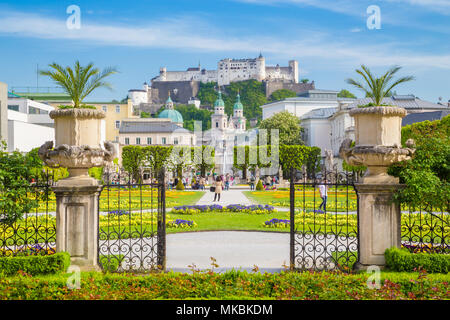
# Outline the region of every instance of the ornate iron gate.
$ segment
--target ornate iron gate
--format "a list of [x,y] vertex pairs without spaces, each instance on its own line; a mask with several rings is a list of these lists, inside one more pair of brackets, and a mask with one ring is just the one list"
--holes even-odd
[[[310,178],[304,173],[300,173],[292,168],[290,187],[290,264],[291,270],[332,270],[336,269],[349,270],[358,259],[359,242],[358,237],[358,198],[354,187],[355,175],[351,173],[329,172],[321,173]],[[324,206],[319,189],[327,186],[328,197]]]
[[146,175],[147,180],[143,180],[145,176],[141,174],[135,175],[110,172],[103,175],[106,179],[99,202],[99,253],[98,262],[103,270],[113,272],[141,272],[164,271],[166,267],[166,238],[165,173],[163,169],[156,176]]

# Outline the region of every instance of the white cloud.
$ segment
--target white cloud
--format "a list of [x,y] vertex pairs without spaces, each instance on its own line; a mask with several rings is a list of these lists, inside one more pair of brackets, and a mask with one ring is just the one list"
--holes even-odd
[[79,41],[96,46],[121,46],[177,49],[198,51],[227,52],[241,52],[246,55],[251,54],[256,55],[261,51],[271,59],[302,59],[306,58],[319,59],[323,61],[322,65],[341,65],[353,67],[362,63],[372,66],[384,66],[398,64],[405,66],[450,69],[450,55],[429,54],[425,55],[415,51],[400,50],[395,43],[371,44],[358,44],[349,39],[345,42],[333,39],[331,35],[304,30],[307,37],[300,39],[288,39],[284,40],[277,36],[231,36],[223,34],[213,26],[200,21],[187,18],[159,21],[146,26],[130,26],[95,24],[82,22],[81,29],[77,30],[67,30],[65,20],[45,17],[37,15],[10,12],[0,15],[0,34],[21,37],[75,41]]

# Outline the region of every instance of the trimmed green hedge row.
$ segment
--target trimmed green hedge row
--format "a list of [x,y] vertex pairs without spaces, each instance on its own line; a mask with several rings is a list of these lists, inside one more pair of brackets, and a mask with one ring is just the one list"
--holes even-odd
[[411,253],[406,249],[390,248],[385,251],[386,265],[390,270],[402,272],[411,272],[420,268],[430,273],[448,273],[450,270],[450,255],[431,253]]
[[50,274],[62,272],[65,272],[70,265],[70,255],[65,252],[60,252],[55,254],[49,255],[23,256],[11,257],[4,257],[0,258],[0,274],[7,275],[7,276],[14,275],[21,271],[31,275]]
[[101,273],[95,272],[81,274],[80,288],[71,290],[67,285],[68,274],[47,275],[32,277],[18,275],[13,277],[0,277],[0,299],[52,299],[56,300],[71,299],[84,299],[88,300],[99,299],[113,300],[118,299],[269,299],[309,299],[322,300],[387,299],[391,300],[402,299],[450,299],[450,293],[448,289],[449,275],[436,274],[422,275],[418,273],[381,273],[379,289],[369,288],[367,284],[369,274],[348,274],[336,272],[286,272],[271,274],[250,273],[235,271],[231,271],[224,273],[201,273],[191,274],[169,273],[141,275]]

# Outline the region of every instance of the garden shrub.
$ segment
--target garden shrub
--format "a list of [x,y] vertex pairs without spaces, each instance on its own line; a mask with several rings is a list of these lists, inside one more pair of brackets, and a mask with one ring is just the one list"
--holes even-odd
[[256,186],[256,190],[259,191],[263,191],[264,189],[263,185],[261,181],[262,180],[259,180]]
[[99,299],[113,300],[118,299],[228,299],[312,299],[316,300],[377,299],[387,299],[391,300],[400,299],[449,299],[448,283],[450,275],[437,274],[397,273],[381,273],[382,286],[378,289],[372,289],[367,286],[368,274],[349,274],[338,272],[314,272],[251,273],[236,270],[223,273],[217,273],[205,271],[192,274],[174,272],[143,275],[121,274],[86,273],[82,272],[81,277],[80,289],[74,290],[67,290],[67,274],[36,277],[17,276],[0,278],[0,299],[39,299],[84,299],[88,300]]
[[182,179],[179,179],[177,184],[176,186],[176,190],[185,190],[184,186],[181,180]]
[[0,258],[0,272],[6,275],[16,275],[19,270],[31,275],[49,274],[65,272],[70,265],[70,255],[66,252],[60,252],[50,255],[25,256],[9,257],[4,257]]
[[407,249],[391,248],[386,250],[385,254],[386,264],[390,270],[402,272],[410,272],[421,269],[431,273],[448,273],[450,270],[450,255],[431,253],[410,253]]
[[101,255],[99,259],[99,261],[104,271],[114,272],[115,270],[116,272],[119,267],[119,266],[123,261],[125,257],[121,254],[117,255]]

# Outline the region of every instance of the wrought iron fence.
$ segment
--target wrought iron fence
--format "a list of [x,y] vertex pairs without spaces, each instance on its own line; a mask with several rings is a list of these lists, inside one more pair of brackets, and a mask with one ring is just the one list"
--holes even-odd
[[[358,232],[358,200],[354,184],[357,178],[353,173],[345,172],[325,172],[317,174],[310,180],[306,174],[297,172],[293,169],[291,175],[290,194],[290,256],[291,270],[320,270],[349,269],[358,259],[358,249],[359,245]],[[320,196],[320,188],[326,188],[328,195],[326,201]]]
[[441,209],[430,207],[428,209],[411,207],[404,203],[402,206],[401,229],[402,247],[406,248],[412,252],[417,253],[421,252],[434,253],[450,254],[450,216],[448,212]]
[[26,196],[28,200],[33,202],[32,209],[28,212],[24,212],[19,219],[12,221],[5,219],[5,212],[0,219],[0,257],[15,256],[38,255],[46,255],[55,253],[56,239],[56,223],[55,212],[56,204],[54,195],[51,189],[53,182],[53,178],[46,174],[45,180],[31,181],[26,191]]
[[147,272],[165,269],[165,182],[163,170],[155,176],[150,174],[145,181],[142,175],[138,179],[120,170],[116,172],[105,172],[104,177],[104,184],[101,198],[99,200],[99,264],[103,270],[114,272]]

